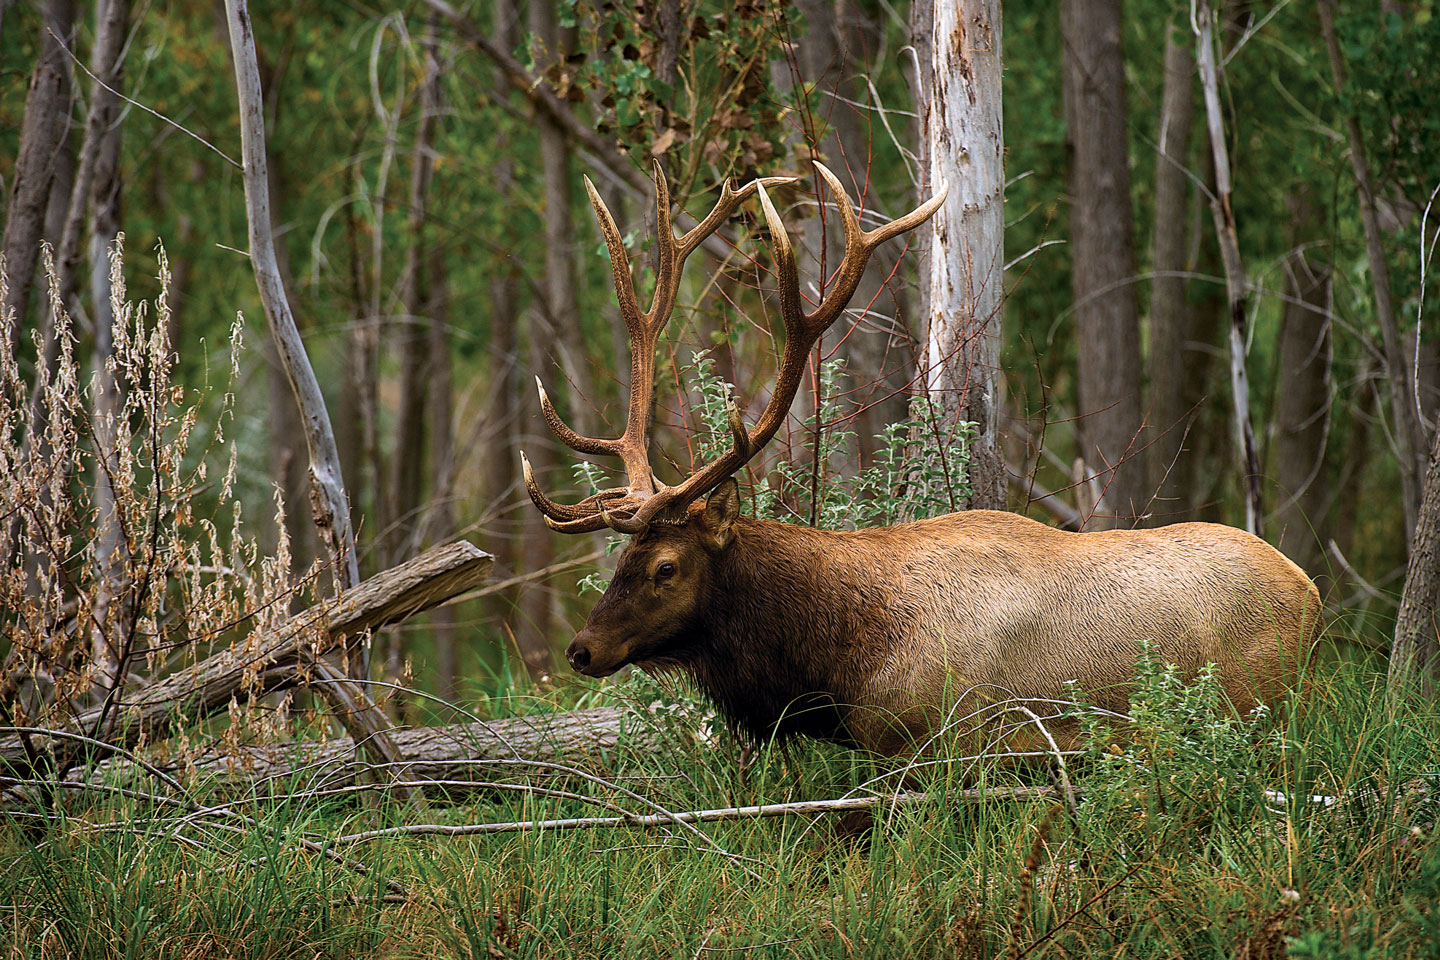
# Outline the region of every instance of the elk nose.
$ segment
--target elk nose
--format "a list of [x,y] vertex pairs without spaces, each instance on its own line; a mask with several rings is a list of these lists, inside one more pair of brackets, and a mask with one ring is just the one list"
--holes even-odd
[[591,661],[591,653],[588,647],[577,637],[568,647],[566,653],[567,659],[574,669],[583,673],[588,667]]

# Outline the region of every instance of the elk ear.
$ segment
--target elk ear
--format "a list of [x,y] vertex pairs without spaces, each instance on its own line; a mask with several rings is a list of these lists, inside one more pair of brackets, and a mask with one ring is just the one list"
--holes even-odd
[[702,543],[711,551],[720,551],[729,546],[735,535],[734,524],[740,513],[740,504],[737,481],[732,477],[727,479],[711,492],[700,515]]

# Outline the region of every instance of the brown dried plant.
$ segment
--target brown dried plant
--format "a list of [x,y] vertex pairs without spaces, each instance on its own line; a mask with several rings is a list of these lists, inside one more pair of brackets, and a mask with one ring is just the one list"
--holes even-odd
[[[7,332],[16,317],[0,316],[0,650],[0,725],[63,728],[105,741],[122,715],[127,695],[243,634],[256,635],[288,615],[290,598],[312,577],[293,577],[283,517],[277,517],[278,549],[266,558],[243,528],[241,504],[235,493],[237,449],[224,427],[234,424],[235,393],[243,344],[243,320],[238,314],[230,329],[224,391],[211,405],[206,390],[189,388],[177,380],[176,354],[168,340],[170,275],[163,249],[159,251],[158,295],[152,304],[128,300],[123,271],[123,236],[110,251],[111,351],[94,359],[87,377],[77,353],[81,340],[60,296],[60,283],[50,250],[44,252],[54,363],[44,363],[43,336],[33,333],[41,363],[28,383]],[[230,712],[264,728],[284,725],[284,711],[254,711],[240,703]],[[244,688],[253,695],[264,663],[246,660],[252,675]],[[0,268],[0,303],[5,299],[4,271]]]

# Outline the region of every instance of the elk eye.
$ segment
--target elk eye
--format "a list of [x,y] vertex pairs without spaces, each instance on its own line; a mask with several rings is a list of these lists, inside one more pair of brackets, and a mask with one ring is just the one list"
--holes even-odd
[[673,577],[676,572],[676,568],[674,564],[670,562],[664,562],[657,568],[655,576],[657,580],[664,580]]

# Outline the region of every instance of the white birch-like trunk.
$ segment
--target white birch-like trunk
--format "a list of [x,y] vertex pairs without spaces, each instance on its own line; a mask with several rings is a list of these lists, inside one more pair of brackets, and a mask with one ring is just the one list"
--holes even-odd
[[949,195],[924,233],[928,249],[922,257],[921,296],[927,330],[923,358],[925,388],[950,431],[961,421],[976,422],[979,434],[971,450],[969,477],[973,491],[967,506],[998,509],[1004,507],[1006,484],[998,438],[1000,394],[998,370],[1003,286],[1003,204],[1004,180],[1001,86],[1001,10],[998,0],[931,0],[912,7],[912,30],[920,68],[917,95],[923,150],[922,193],[927,197],[944,182]]
[[1215,171],[1216,188],[1210,204],[1222,255],[1226,278],[1229,324],[1230,367],[1235,434],[1240,462],[1244,472],[1245,530],[1259,536],[1261,514],[1260,471],[1249,407],[1249,389],[1246,365],[1246,322],[1247,279],[1238,246],[1238,235],[1232,202],[1231,174],[1220,100],[1220,69],[1213,43],[1214,17],[1207,0],[1200,0],[1193,28],[1197,38],[1197,64],[1201,80]]

